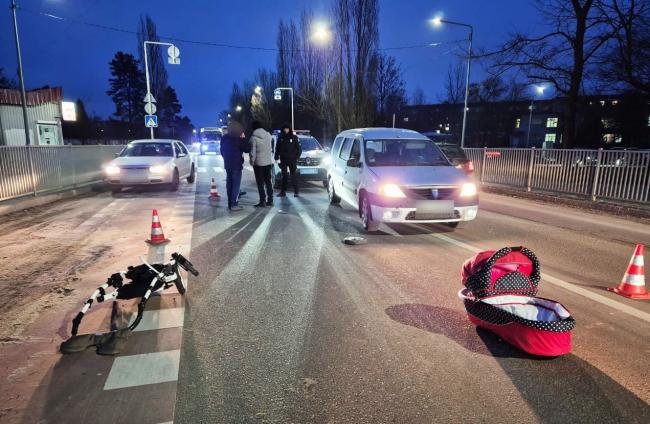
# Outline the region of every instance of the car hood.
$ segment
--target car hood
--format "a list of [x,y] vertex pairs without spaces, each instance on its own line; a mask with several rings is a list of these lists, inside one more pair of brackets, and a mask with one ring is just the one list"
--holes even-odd
[[321,158],[325,156],[326,152],[323,150],[311,150],[307,151],[303,151],[301,155],[301,158]]
[[168,163],[174,159],[171,157],[157,157],[154,156],[150,157],[120,157],[116,158],[111,161],[111,165],[118,166],[147,166],[162,165]]
[[450,185],[456,185],[471,181],[463,172],[451,166],[395,166],[391,167],[370,167],[370,170],[377,176],[379,181],[384,182],[388,182],[404,186],[427,186]]

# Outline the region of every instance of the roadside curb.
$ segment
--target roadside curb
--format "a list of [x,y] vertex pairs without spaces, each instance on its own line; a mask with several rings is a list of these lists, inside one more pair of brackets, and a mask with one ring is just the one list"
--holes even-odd
[[93,192],[98,192],[106,190],[106,185],[102,182],[89,183],[89,184],[71,189],[66,189],[37,196],[29,195],[13,199],[0,202],[0,216],[48,204],[62,200],[80,196]]
[[529,192],[501,186],[483,184],[480,189],[485,192],[519,198],[539,201],[551,204],[556,204],[603,214],[607,214],[622,218],[634,218],[635,221],[646,222],[650,219],[650,207],[646,208],[631,204],[617,204],[606,201],[600,200],[594,202],[587,199],[552,193],[542,192]]

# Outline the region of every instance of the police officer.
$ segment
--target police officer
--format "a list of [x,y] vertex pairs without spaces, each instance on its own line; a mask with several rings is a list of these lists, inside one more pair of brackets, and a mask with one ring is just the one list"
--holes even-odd
[[293,132],[289,125],[284,125],[277,141],[275,152],[275,161],[279,160],[282,176],[281,191],[278,197],[286,197],[286,191],[288,183],[288,176],[290,172],[295,197],[299,197],[299,186],[297,164],[298,160],[301,156],[302,150],[298,137]]

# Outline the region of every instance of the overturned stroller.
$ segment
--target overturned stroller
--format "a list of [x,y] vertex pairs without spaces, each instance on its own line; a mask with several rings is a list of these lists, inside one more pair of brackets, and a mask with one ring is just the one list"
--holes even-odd
[[[149,264],[141,257],[143,264],[136,266],[129,266],[127,272],[114,273],[108,278],[106,283],[96,289],[88,300],[86,300],[81,310],[72,321],[71,337],[62,343],[60,349],[61,353],[71,353],[80,352],[92,346],[97,346],[97,353],[101,354],[112,355],[119,353],[126,342],[130,331],[136,328],[142,319],[147,302],[153,293],[175,286],[180,294],[184,295],[186,291],[186,284],[180,269],[181,268],[195,276],[200,275],[190,261],[178,253],[172,253],[170,261],[163,263]],[[140,298],[137,307],[137,315],[128,327],[103,334],[89,334],[77,335],[82,320],[93,304],[113,300],[126,300]],[[112,292],[106,291],[112,288]]]
[[524,247],[507,247],[496,251],[488,251],[480,252],[464,263],[462,271],[462,280],[465,287],[459,291],[459,296],[463,301],[470,321],[477,326],[492,331],[505,341],[526,352],[533,355],[553,357],[571,353],[571,332],[575,325],[575,320],[564,306],[553,300],[536,297],[538,287],[541,277],[539,260],[532,251]]

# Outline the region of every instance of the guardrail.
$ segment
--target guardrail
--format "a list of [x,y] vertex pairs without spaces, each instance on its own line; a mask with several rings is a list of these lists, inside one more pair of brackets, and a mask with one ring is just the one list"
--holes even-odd
[[587,197],[594,201],[598,199],[607,199],[646,204],[650,203],[650,151],[625,151],[585,150],[486,148],[468,148],[464,150],[475,166],[475,174],[482,184],[493,184],[523,188],[529,191],[543,191],[569,194]]
[[101,146],[0,146],[0,201],[12,199],[27,195],[37,195],[64,189],[69,189],[101,181],[101,166],[121,150],[123,146]]

